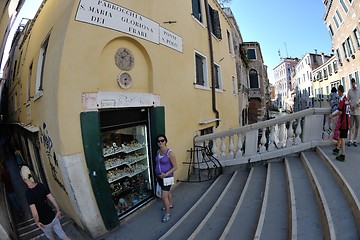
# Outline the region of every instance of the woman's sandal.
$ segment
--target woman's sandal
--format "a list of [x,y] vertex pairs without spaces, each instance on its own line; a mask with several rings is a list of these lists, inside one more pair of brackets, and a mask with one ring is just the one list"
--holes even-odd
[[[175,206],[171,205],[173,206],[170,206],[170,210],[171,209]],[[165,207],[162,207],[162,210],[165,211]]]
[[170,218],[170,214],[165,214],[163,217],[162,222],[164,223],[169,222]]

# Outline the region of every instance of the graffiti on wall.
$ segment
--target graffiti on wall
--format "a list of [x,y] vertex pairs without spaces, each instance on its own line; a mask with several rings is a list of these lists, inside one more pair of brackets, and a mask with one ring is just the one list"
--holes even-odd
[[58,168],[59,170],[58,162],[55,151],[54,151],[53,147],[53,143],[47,128],[46,123],[43,123],[42,127],[40,127],[40,141],[43,145],[45,148],[46,152],[49,162],[51,168],[51,172],[53,177],[55,181],[65,192],[67,194],[65,187],[58,177]]

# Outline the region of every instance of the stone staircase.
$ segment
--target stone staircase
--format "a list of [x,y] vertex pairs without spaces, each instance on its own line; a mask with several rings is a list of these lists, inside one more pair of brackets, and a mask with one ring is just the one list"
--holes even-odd
[[336,162],[331,146],[324,146],[296,154],[292,154],[282,159],[255,164],[248,170],[244,168],[225,168],[224,173],[215,180],[201,183],[180,183],[172,190],[174,207],[170,223],[161,223],[162,211],[160,210],[162,205],[161,201],[157,200],[137,213],[136,217],[132,216],[122,222],[120,227],[102,239],[116,239],[120,236],[124,239],[167,239],[175,240],[179,239],[274,239],[278,240],[285,239],[360,239],[359,209],[360,185],[359,176],[360,162],[358,156],[359,149],[347,147],[346,162]]
[[[44,234],[40,228],[36,225],[33,218],[32,218],[18,224],[17,227],[19,238],[21,240],[43,240],[48,239]],[[63,216],[60,220],[60,221],[64,230],[68,224],[71,224],[71,220],[69,220],[69,218],[65,216]]]

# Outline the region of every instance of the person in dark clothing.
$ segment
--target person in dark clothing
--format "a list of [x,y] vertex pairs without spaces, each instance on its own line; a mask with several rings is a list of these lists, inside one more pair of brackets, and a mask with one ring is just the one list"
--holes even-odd
[[22,210],[18,201],[15,194],[14,189],[12,182],[11,177],[4,163],[0,166],[0,168],[1,178],[4,184],[7,196],[12,206],[21,218],[23,215],[23,210]]
[[[344,162],[345,160],[345,140],[347,137],[348,131],[350,127],[350,104],[348,100],[344,94],[344,89],[342,85],[339,85],[338,89],[338,93],[340,98],[338,106],[338,110],[329,115],[330,119],[334,117],[338,116],[340,122],[339,133],[339,139],[338,137],[336,148],[332,150],[334,154],[337,155],[336,160]],[[341,153],[339,156],[340,149],[341,147]]]
[[[26,165],[21,168],[21,175],[24,181],[27,185],[28,189],[25,194],[33,217],[35,222],[38,226],[45,234],[49,239],[54,239],[53,230],[61,239],[70,240],[66,235],[62,228],[59,220],[61,217],[61,213],[58,205],[55,199],[48,189],[41,183],[35,183],[30,170]],[[52,203],[56,210],[56,215],[55,213],[48,204],[47,201],[48,200]]]

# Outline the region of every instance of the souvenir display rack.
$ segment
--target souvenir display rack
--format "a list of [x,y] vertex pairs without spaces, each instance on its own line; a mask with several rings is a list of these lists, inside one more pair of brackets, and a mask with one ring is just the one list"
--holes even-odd
[[146,125],[138,125],[136,126],[113,130],[109,130],[102,132],[103,153],[105,168],[107,172],[107,177],[114,203],[119,217],[132,209],[151,197],[152,193],[149,159],[147,136],[147,130]]

